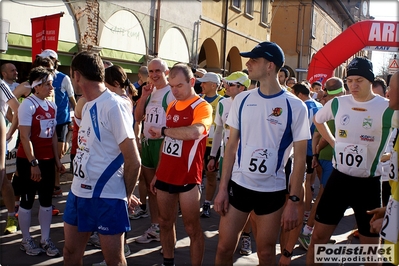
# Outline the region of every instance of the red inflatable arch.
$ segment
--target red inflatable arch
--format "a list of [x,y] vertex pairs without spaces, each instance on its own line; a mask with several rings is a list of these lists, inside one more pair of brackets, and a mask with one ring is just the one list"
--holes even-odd
[[317,81],[321,82],[323,85],[327,79],[333,76],[334,69],[342,64],[346,60],[362,49],[366,46],[380,46],[399,47],[399,22],[366,20],[364,21],[358,22],[348,28],[316,53],[313,57],[309,65],[307,79],[311,83]]

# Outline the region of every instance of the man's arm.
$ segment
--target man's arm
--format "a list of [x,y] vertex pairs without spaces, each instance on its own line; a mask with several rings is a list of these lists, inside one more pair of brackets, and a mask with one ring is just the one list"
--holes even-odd
[[7,140],[10,139],[18,127],[18,113],[19,103],[16,98],[11,98],[7,103],[12,110],[13,112],[12,122],[11,126],[8,131],[6,136]]
[[135,139],[127,138],[118,145],[123,155],[124,159],[124,178],[126,189],[126,194],[129,200],[130,195],[132,194],[138,179],[140,173],[141,161],[136,142]]
[[315,116],[313,120],[314,123],[318,131],[325,140],[334,148],[335,144],[335,138],[331,132],[327,125],[327,123],[318,123],[315,118],[317,116]]

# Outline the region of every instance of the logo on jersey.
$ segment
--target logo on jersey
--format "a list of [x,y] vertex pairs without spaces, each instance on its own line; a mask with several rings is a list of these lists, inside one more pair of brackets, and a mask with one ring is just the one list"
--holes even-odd
[[362,108],[356,107],[352,107],[352,110],[357,111],[363,112],[368,110],[364,108]]
[[348,124],[349,124],[350,120],[350,119],[349,115],[343,115],[340,120],[341,125],[345,125],[344,126]]
[[45,114],[46,118],[51,118],[51,114],[46,112]]
[[361,141],[374,142],[375,137],[374,136],[364,135],[360,135],[360,139]]
[[347,131],[345,130],[341,130],[340,128],[339,133],[339,137],[343,138],[347,138]]
[[258,149],[256,150],[252,153],[251,159],[252,158],[263,158],[267,159],[273,154],[267,150],[269,149]]
[[91,132],[91,128],[90,126],[87,130],[86,135],[88,138],[90,136]]
[[178,122],[180,117],[178,116],[180,115],[174,115],[173,118],[173,122],[177,123]]
[[92,187],[89,185],[81,184],[81,188],[83,189],[92,190]]
[[271,116],[277,117],[281,115],[283,111],[281,107],[277,107],[272,110],[272,114],[268,115]]
[[366,129],[370,129],[372,126],[373,119],[372,119],[369,117],[365,118],[364,119],[362,125],[362,127]]
[[355,154],[359,154],[363,153],[363,149],[361,147],[360,150],[358,145],[349,145],[345,147],[344,150],[345,153]]

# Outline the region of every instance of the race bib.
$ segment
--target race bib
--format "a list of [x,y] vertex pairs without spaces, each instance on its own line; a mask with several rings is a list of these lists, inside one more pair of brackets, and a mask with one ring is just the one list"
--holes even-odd
[[263,148],[247,146],[244,149],[242,164],[242,168],[244,172],[255,174],[262,174],[271,175],[276,172],[277,158],[278,158],[277,154],[277,150],[270,148]]
[[181,140],[174,139],[166,136],[164,139],[164,144],[162,150],[163,153],[172,156],[177,157],[181,157],[182,153],[182,151],[183,141]]
[[359,169],[368,169],[367,164],[367,146],[365,145],[357,144],[339,143],[335,143],[336,160],[337,164],[341,165],[345,167],[355,167]]
[[164,126],[166,122],[166,116],[164,108],[160,106],[151,106],[151,107],[146,109],[146,120],[145,122],[152,125]]
[[55,126],[55,119],[43,119],[45,120],[40,120],[40,132],[39,137],[42,138],[52,138],[53,134],[54,136]]
[[389,201],[386,207],[386,210],[382,226],[380,233],[380,236],[384,239],[389,241],[393,243],[397,243],[398,241],[399,225],[399,212],[398,210],[399,206],[399,202],[397,201],[391,196]]
[[398,154],[396,151],[392,151],[390,161],[388,173],[389,180],[392,180],[398,182]]
[[78,178],[82,178],[82,179],[86,178],[87,174],[87,171],[86,166],[88,162],[89,156],[88,152],[85,151],[85,148],[79,147],[76,152],[76,154],[73,163],[73,173],[74,177]]

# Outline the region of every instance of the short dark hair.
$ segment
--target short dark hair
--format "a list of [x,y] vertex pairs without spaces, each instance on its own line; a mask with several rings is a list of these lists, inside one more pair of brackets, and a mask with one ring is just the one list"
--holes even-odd
[[[32,85],[34,81],[38,80],[42,80],[43,83],[47,81],[50,75],[54,75],[53,71],[49,70],[49,69],[42,66],[37,66],[39,67],[32,68],[29,74],[29,84]],[[35,89],[33,88],[31,89],[32,93],[35,93]]]
[[282,67],[279,71],[280,72],[284,72],[285,73],[285,77],[288,78],[290,77],[290,73],[289,72],[286,68]]
[[[75,56],[72,61],[71,66],[71,71],[77,71],[83,76],[87,79],[91,81],[104,82],[105,72],[104,66],[101,58],[98,54],[86,51],[82,51]],[[73,72],[72,75],[73,77]]]
[[322,86],[321,82],[316,81],[311,84],[311,88],[315,88],[313,87],[317,85],[322,87]]
[[380,77],[376,77],[372,83],[372,87],[376,87],[380,85],[381,86],[383,90],[383,94],[386,95],[387,85],[387,84],[384,79]]
[[170,69],[169,73],[169,77],[170,77],[174,78],[178,72],[179,72],[183,73],[187,82],[190,82],[190,79],[195,77],[191,69],[187,64],[181,63],[177,63]]
[[111,66],[106,68],[105,71],[105,82],[113,86],[115,85],[115,82],[118,82],[121,88],[125,88],[131,95],[136,96],[138,95],[137,90],[133,85],[128,78],[126,73],[122,67],[118,65],[113,65]]
[[298,95],[300,93],[305,95],[309,95],[310,93],[310,89],[307,83],[301,82],[302,83],[297,83],[292,86],[291,88],[294,92],[294,94]]
[[54,61],[52,60],[48,57],[43,57],[37,56],[32,64],[32,68],[33,68],[41,66],[48,68],[54,68]]

